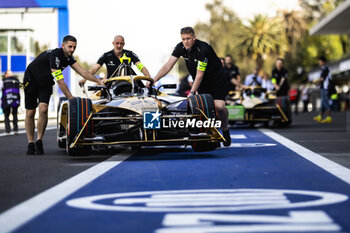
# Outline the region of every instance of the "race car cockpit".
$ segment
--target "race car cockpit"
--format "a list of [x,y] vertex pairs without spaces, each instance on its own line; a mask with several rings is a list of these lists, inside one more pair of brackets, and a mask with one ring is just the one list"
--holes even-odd
[[116,96],[120,96],[119,95],[131,93],[132,89],[132,84],[130,82],[122,80],[123,81],[116,81],[111,84],[111,89],[113,90],[113,94]]

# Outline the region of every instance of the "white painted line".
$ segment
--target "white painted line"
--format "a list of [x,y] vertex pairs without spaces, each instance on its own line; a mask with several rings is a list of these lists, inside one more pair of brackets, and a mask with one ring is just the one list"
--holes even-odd
[[34,218],[46,210],[76,191],[100,176],[116,166],[129,157],[134,153],[130,150],[126,150],[126,151],[112,157],[98,164],[75,176],[57,185],[10,209],[0,215],[0,233],[5,233],[10,232],[21,226]]
[[295,152],[304,158],[308,160],[333,175],[347,183],[350,184],[350,169],[346,168],[310,150],[284,137],[270,130],[266,129],[261,129],[260,131],[271,138]]
[[230,143],[232,144],[228,147],[221,147],[216,149],[216,150],[220,150],[230,148],[253,148],[266,147],[277,146],[277,144],[273,143]]
[[246,139],[247,137],[243,134],[230,134],[232,140],[233,139]]
[[[13,131],[12,132],[8,134],[9,133],[0,133],[0,137],[14,135],[16,135]],[[46,130],[50,130],[57,129],[57,126],[50,126],[46,128]],[[24,134],[27,132],[24,130],[19,130],[17,134]],[[35,129],[35,132],[37,132],[37,129]]]

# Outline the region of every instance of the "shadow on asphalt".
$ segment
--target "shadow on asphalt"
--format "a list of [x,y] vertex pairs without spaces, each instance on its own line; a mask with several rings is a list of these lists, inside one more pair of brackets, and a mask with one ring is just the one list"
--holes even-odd
[[[194,152],[190,147],[186,148],[180,147],[159,147],[161,148],[153,147],[144,147],[138,150],[131,150],[132,156],[128,159],[129,161],[136,160],[178,160],[193,159],[214,158],[218,158],[217,154],[214,155],[213,151],[205,152]],[[90,155],[82,156],[71,156],[67,155],[64,149],[49,152],[44,155],[39,155],[27,156],[30,157],[40,158],[43,156],[47,159],[59,158],[63,158],[71,163],[91,162],[92,163],[96,162],[100,162],[114,156],[122,155],[127,148],[128,147],[109,147],[111,148],[100,149],[98,150],[94,148]],[[118,157],[114,158],[118,160]]]
[[129,159],[129,161],[138,160],[136,161],[143,160],[177,160],[198,159],[211,159],[218,158],[218,156],[213,153],[215,151],[201,152],[194,152],[191,148],[175,147],[148,148],[146,147],[147,148],[142,148],[142,150],[136,151],[134,155]]
[[[347,131],[347,112],[346,111],[342,112],[332,112],[332,123],[324,123],[326,124],[319,123],[313,120],[313,117],[319,113],[317,112],[313,112],[299,113],[297,114],[293,113],[292,118],[292,124],[288,127],[269,127],[269,129],[281,131],[304,132],[343,132]],[[229,128],[234,129],[232,130],[239,128],[240,130],[245,129],[249,129],[256,128],[254,129],[267,128],[260,124],[255,124],[254,126],[244,125],[234,125]]]
[[319,123],[313,120],[313,116],[314,117],[319,113],[311,112],[307,112],[309,113],[305,113],[293,114],[293,121],[290,127],[288,128],[281,128],[280,130],[287,130],[295,132],[346,132],[347,130],[347,112],[333,112],[332,115],[332,123]]

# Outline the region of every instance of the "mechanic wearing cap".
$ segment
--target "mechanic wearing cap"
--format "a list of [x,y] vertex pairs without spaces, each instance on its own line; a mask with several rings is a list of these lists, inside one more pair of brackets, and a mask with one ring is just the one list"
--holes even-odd
[[[27,69],[26,69],[23,81],[25,97],[25,103],[26,113],[25,124],[28,142],[27,155],[39,154],[39,155],[44,153],[42,139],[47,125],[48,115],[48,105],[52,91],[52,87],[55,83],[54,80],[55,80],[65,96],[69,99],[73,98],[73,97],[66,84],[63,76],[62,71],[69,65],[84,78],[102,85],[103,82],[84,69],[78,64],[73,56],[77,43],[76,38],[70,35],[66,35],[63,39],[62,47],[48,50],[42,53],[28,65]],[[35,125],[34,118],[38,105],[39,107],[39,116],[37,124],[37,140],[34,145],[34,133]]]
[[[107,79],[111,77],[117,68],[121,63],[121,58],[130,58],[131,62],[136,65],[137,68],[146,76],[151,77],[149,72],[145,66],[140,62],[140,60],[136,54],[131,51],[127,50],[124,50],[123,48],[125,44],[124,39],[124,37],[120,35],[116,35],[112,43],[114,47],[114,49],[110,51],[105,53],[101,56],[97,62],[89,71],[90,73],[95,74],[100,69],[103,64],[105,64],[107,68]],[[81,85],[85,84],[86,80],[84,79],[79,81],[80,86]]]
[[225,76],[220,58],[216,54],[212,47],[207,43],[197,39],[193,28],[189,27],[181,28],[181,37],[182,41],[175,48],[169,59],[162,67],[154,78],[154,83],[166,75],[170,71],[181,56],[184,58],[188,70],[194,79],[189,96],[194,95],[197,93],[208,93],[212,95],[218,115],[218,117],[222,122],[223,135],[225,139],[224,145],[228,147],[231,143],[231,140],[228,125],[228,112],[225,106],[225,99],[227,92],[225,84]]

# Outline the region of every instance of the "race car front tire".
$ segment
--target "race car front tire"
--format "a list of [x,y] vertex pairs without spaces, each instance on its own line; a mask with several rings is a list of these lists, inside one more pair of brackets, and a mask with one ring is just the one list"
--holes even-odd
[[[187,106],[188,113],[193,114],[200,114],[199,108],[208,118],[216,119],[216,114],[214,101],[211,95],[209,94],[198,94],[200,95],[195,95],[188,97],[188,108]],[[203,130],[199,128],[198,131]],[[200,118],[202,119],[200,120],[206,120],[204,119]],[[197,130],[197,129],[193,129],[196,130]]]
[[[195,95],[188,97],[188,105],[187,109],[189,114],[200,114],[199,108],[209,119],[214,119],[216,118],[216,114],[214,101],[211,95],[209,94],[198,94],[200,95]],[[216,149],[218,145],[218,143],[216,142],[202,141],[198,141],[194,142],[191,142],[192,149],[197,152],[211,151]],[[198,133],[203,132],[203,128],[199,129],[195,128],[190,130],[191,133]],[[206,120],[202,118],[201,118],[201,120]]]
[[[83,127],[89,116],[92,111],[92,103],[90,99],[77,97],[77,98],[70,99],[68,103],[67,128],[66,151],[68,155],[75,156],[85,156],[91,153],[91,146],[76,146],[70,149],[70,145],[73,143]],[[92,123],[90,120],[85,127],[84,131],[83,131],[81,136],[88,137],[92,135]]]
[[65,148],[66,146],[66,140],[65,138],[61,138],[66,134],[66,129],[64,127],[60,122],[60,118],[59,113],[60,115],[60,109],[63,102],[69,100],[65,97],[60,97],[59,100],[57,110],[57,139],[58,147],[61,148]]

